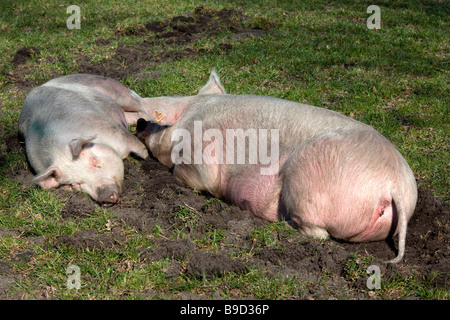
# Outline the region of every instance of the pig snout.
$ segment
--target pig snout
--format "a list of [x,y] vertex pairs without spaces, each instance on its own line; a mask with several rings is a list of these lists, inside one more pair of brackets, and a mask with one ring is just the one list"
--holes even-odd
[[119,199],[119,193],[120,193],[118,188],[114,186],[106,186],[108,187],[99,188],[98,190],[98,194],[97,201],[102,204],[107,206],[109,205],[113,205],[117,203]]

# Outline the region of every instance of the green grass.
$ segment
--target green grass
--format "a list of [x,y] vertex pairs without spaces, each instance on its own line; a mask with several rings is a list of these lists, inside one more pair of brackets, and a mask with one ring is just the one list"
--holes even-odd
[[252,233],[253,244],[257,247],[275,247],[279,245],[283,245],[283,241],[290,235],[293,235],[297,233],[293,228],[289,226],[283,221],[279,221],[268,225],[261,229],[254,229]]
[[[164,259],[153,263],[143,263],[136,252],[138,248],[151,246],[154,238],[187,236],[196,225],[196,211],[181,205],[175,216],[180,228],[169,231],[157,226],[147,234],[140,234],[130,229],[120,250],[75,249],[58,243],[58,237],[89,229],[105,233],[108,220],[119,223],[107,209],[98,209],[78,219],[62,219],[60,214],[65,202],[36,187],[24,187],[5,177],[6,172],[15,168],[27,168],[25,155],[18,151],[9,152],[5,147],[7,138],[16,132],[21,106],[27,93],[15,85],[16,81],[41,83],[59,75],[78,72],[77,58],[87,56],[93,61],[108,61],[118,44],[142,42],[138,36],[119,36],[117,31],[133,29],[150,21],[161,20],[193,11],[199,5],[214,9],[235,8],[247,14],[246,27],[259,27],[268,31],[261,37],[232,40],[226,32],[193,43],[191,47],[206,50],[202,54],[191,58],[161,63],[148,69],[161,71],[161,76],[153,80],[140,80],[130,77],[122,81],[143,96],[195,94],[205,82],[211,69],[217,68],[228,93],[269,95],[333,109],[371,125],[394,143],[405,157],[422,185],[433,189],[436,196],[449,200],[449,131],[449,56],[448,27],[450,12],[444,2],[431,1],[426,4],[416,1],[380,1],[382,25],[381,30],[368,30],[365,26],[367,2],[361,1],[191,1],[121,1],[119,6],[113,1],[76,1],[82,11],[81,30],[66,29],[66,6],[55,0],[24,0],[0,4],[0,152],[0,226],[14,232],[0,236],[0,260],[7,261],[22,277],[12,295],[20,298],[87,299],[127,299],[170,298],[183,291],[212,296],[218,290],[223,297],[230,298],[249,296],[260,299],[280,299],[293,296],[306,298],[305,288],[321,285],[297,279],[267,276],[258,268],[251,269],[245,274],[228,274],[210,279],[191,278],[184,275],[169,278],[167,269],[170,262]],[[411,295],[426,299],[449,299],[448,291],[428,288],[415,280],[402,278],[386,281],[375,297],[385,299],[403,298]],[[262,230],[255,230],[253,236],[255,246],[280,246],[277,236],[285,226],[274,224]],[[198,247],[214,250],[220,247],[225,236],[220,228],[211,227],[195,242]],[[81,290],[66,290],[66,267],[71,264],[77,264],[82,271]],[[17,50],[25,46],[39,47],[40,53],[16,68],[11,62]],[[346,269],[348,281],[365,275],[365,269],[351,261]],[[97,38],[116,38],[106,46],[94,44]],[[222,54],[219,46],[230,42],[234,47]],[[17,252],[34,252],[30,257],[15,259]],[[49,240],[42,243],[40,236]],[[235,253],[244,258],[246,253]]]

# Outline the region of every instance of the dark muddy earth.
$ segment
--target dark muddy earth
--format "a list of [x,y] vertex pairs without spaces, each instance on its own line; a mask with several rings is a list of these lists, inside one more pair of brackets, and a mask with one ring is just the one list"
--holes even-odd
[[[169,170],[151,157],[146,160],[126,159],[124,188],[120,203],[109,209],[116,218],[108,233],[101,233],[92,229],[60,237],[57,241],[73,247],[109,249],[120,249],[123,238],[123,230],[130,227],[141,233],[149,234],[159,227],[165,230],[183,230],[183,236],[176,239],[165,237],[155,238],[155,247],[140,249],[140,258],[149,263],[168,257],[173,262],[169,270],[175,275],[183,273],[189,276],[210,278],[227,272],[244,273],[251,267],[264,270],[269,277],[299,277],[303,280],[317,283],[326,278],[328,285],[311,287],[305,296],[324,299],[334,296],[333,292],[346,291],[350,298],[367,298],[366,277],[355,276],[355,267],[364,270],[371,264],[377,264],[381,269],[381,280],[385,281],[400,276],[428,283],[428,287],[449,288],[449,220],[450,204],[435,198],[431,190],[419,187],[419,198],[415,212],[409,224],[405,257],[401,263],[394,265],[382,263],[396,256],[397,239],[372,243],[347,243],[334,240],[321,241],[303,237],[289,227],[269,228],[273,224],[254,217],[251,213],[213,198],[207,194],[196,192],[176,181]],[[184,46],[201,37],[213,36],[219,29],[230,32],[230,43],[222,43],[213,49],[223,53],[245,38],[263,36],[273,25],[267,25],[251,28],[246,27],[246,17],[237,11],[231,10],[212,11],[199,7],[192,13],[159,22],[153,22],[128,30],[116,30],[117,37],[141,36],[145,40],[136,46],[119,45],[115,53],[107,63],[93,63],[86,57],[79,57],[80,72],[100,74],[118,79],[131,75],[137,78],[159,76],[154,73],[142,72],[149,64],[201,55],[202,49],[193,50],[188,47],[166,53],[159,45],[163,40],[166,44]],[[96,208],[97,204],[81,193],[53,190],[58,196],[66,201],[61,213],[63,219],[82,219]],[[25,82],[20,66],[22,62],[40,53],[38,48],[21,48],[13,60],[18,70],[11,82],[26,91],[37,84]],[[9,178],[29,186],[33,175],[28,169],[18,169],[8,173]],[[195,239],[200,239],[209,234],[220,234],[221,238],[214,250],[208,250],[201,247]],[[1,147],[2,152],[24,151],[16,136],[12,134]],[[0,290],[4,281],[10,281],[11,277],[2,276],[2,268],[8,268],[3,274],[13,271],[0,261]],[[183,208],[189,210],[193,215],[183,218],[176,214]],[[178,298],[202,298],[185,293]],[[106,46],[112,39],[97,39]],[[375,257],[374,262],[366,258]]]

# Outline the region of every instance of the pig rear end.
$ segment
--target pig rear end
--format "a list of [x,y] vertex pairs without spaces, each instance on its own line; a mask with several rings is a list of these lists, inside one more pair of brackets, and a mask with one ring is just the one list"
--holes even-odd
[[407,222],[413,213],[417,197],[417,190],[414,177],[406,162],[391,143],[374,130],[363,130],[359,132],[327,132],[304,144],[287,160],[282,169],[283,181],[281,200],[286,214],[299,228],[306,235],[322,237],[330,236],[352,242],[361,242],[382,240],[399,232],[399,254],[392,262],[399,262],[403,256]]

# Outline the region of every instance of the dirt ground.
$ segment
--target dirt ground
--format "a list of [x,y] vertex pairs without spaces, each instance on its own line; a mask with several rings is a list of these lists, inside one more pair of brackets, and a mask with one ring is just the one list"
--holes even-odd
[[[209,194],[198,194],[175,180],[169,170],[151,158],[143,161],[125,160],[125,179],[121,203],[110,208],[118,222],[111,227],[111,233],[101,234],[94,230],[87,230],[68,236],[62,236],[58,241],[75,247],[120,249],[123,230],[126,226],[147,234],[158,225],[167,230],[185,225],[187,237],[177,240],[157,239],[155,248],[142,248],[140,254],[143,259],[150,262],[166,257],[172,257],[171,271],[175,275],[181,273],[193,276],[210,277],[227,272],[244,273],[250,266],[265,269],[268,275],[289,277],[298,276],[305,280],[318,281],[326,275],[332,286],[311,289],[308,296],[325,298],[335,290],[349,289],[353,298],[361,298],[363,290],[367,290],[366,278],[350,279],[349,260],[357,264],[370,254],[378,259],[383,281],[398,275],[415,277],[420,281],[427,281],[431,287],[449,288],[449,222],[450,204],[435,198],[429,189],[420,188],[417,208],[409,224],[405,259],[398,265],[387,265],[380,262],[395,257],[397,240],[358,244],[345,243],[333,240],[321,241],[304,238],[296,233],[276,230],[274,244],[262,244],[255,240],[255,230],[264,230],[269,223],[256,218],[249,212],[228,204],[210,200]],[[230,49],[236,41],[250,37],[258,37],[274,26],[267,25],[250,28],[245,27],[247,17],[234,10],[209,11],[199,6],[194,12],[160,22],[153,22],[128,30],[116,30],[117,38],[136,34],[144,39],[140,44],[131,46],[120,45],[108,63],[93,63],[86,57],[79,56],[80,72],[100,74],[118,79],[132,75],[138,78],[158,77],[158,72],[141,72],[148,65],[202,54],[202,49],[195,51],[187,45],[196,39],[213,35],[219,30],[228,30],[234,42],[221,44],[217,49],[219,54]],[[84,215],[94,210],[97,205],[82,194],[55,190],[59,197],[67,200],[61,213],[64,218],[83,219]],[[23,62],[35,55],[39,55],[39,48],[21,48],[12,61],[17,68],[11,79],[18,88],[29,91],[35,84],[23,80],[26,69],[21,68]],[[212,230],[219,230],[225,235],[220,247],[213,253],[199,249],[193,241]],[[193,208],[197,213],[194,224],[190,224],[182,221],[173,215],[182,206]],[[33,175],[29,171],[20,169],[8,173],[9,177],[28,185]],[[15,135],[7,138],[1,150],[9,152],[19,148],[24,152]],[[163,50],[162,43],[185,46],[184,49],[168,52]],[[229,257],[237,249],[250,253],[245,259]],[[113,39],[97,38],[97,42],[106,45]],[[188,265],[181,269],[180,259],[189,259]],[[9,280],[0,278],[0,282]]]

